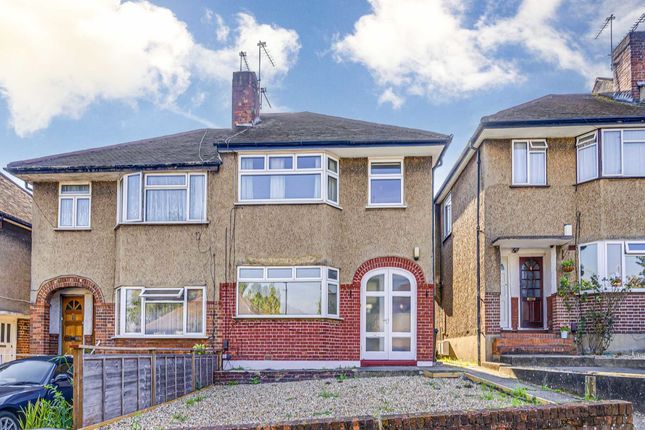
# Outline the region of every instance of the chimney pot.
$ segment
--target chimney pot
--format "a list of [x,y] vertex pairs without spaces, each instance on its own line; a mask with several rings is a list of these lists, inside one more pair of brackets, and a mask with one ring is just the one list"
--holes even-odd
[[249,127],[260,121],[260,110],[259,95],[257,77],[254,71],[239,71],[233,73],[232,86],[232,127]]

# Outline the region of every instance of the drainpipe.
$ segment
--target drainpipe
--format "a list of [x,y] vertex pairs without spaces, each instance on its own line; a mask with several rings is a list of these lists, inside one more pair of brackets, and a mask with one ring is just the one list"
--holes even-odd
[[476,294],[476,322],[477,344],[477,364],[481,366],[481,287],[480,272],[481,274],[480,249],[480,236],[481,232],[480,219],[480,202],[481,180],[481,167],[480,148],[477,148],[477,190],[476,203],[477,207],[476,220],[477,227],[476,228],[476,277],[477,275],[476,286],[477,289]]

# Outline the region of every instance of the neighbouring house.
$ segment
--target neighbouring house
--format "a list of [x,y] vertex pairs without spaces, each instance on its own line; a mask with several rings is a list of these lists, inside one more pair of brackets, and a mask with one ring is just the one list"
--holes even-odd
[[20,355],[29,354],[29,332],[30,328],[29,313],[30,272],[31,258],[31,209],[32,201],[31,194],[0,172],[0,364],[16,359],[16,354]]
[[11,163],[8,170],[32,184],[35,203],[32,279],[31,285],[32,353],[66,353],[78,343],[123,346],[166,346],[189,347],[202,342],[227,351],[231,366],[266,368],[359,366],[379,363],[430,364],[433,359],[433,214],[430,203],[433,195],[433,169],[450,139],[448,135],[305,112],[260,114],[257,80],[254,72],[236,72],[233,76],[232,128],[199,130],[94,149]]
[[[506,353],[576,353],[572,339],[560,339],[559,328],[570,324],[571,318],[557,292],[563,259],[575,259],[577,279],[635,278],[645,287],[645,103],[645,32],[632,32],[613,51],[614,79],[598,79],[595,88],[598,93],[550,95],[484,117],[435,198],[435,209],[437,218],[435,284],[437,288],[436,324],[438,354],[472,361],[485,360]],[[615,326],[616,335],[610,347],[614,351],[645,350],[645,288],[635,288],[624,301]]]

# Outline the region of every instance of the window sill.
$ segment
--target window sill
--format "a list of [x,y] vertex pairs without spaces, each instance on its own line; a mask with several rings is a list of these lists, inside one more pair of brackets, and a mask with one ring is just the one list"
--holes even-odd
[[407,208],[407,204],[395,205],[383,205],[373,204],[369,204],[364,207],[367,209],[403,209]]
[[511,188],[550,188],[550,185],[548,184],[539,185],[537,184],[512,184],[508,187]]
[[55,228],[54,231],[63,232],[61,231],[70,232],[78,231],[80,232],[84,231],[87,232],[92,230],[92,229],[88,227],[86,228],[64,228],[58,227],[60,228]]
[[625,176],[621,175],[609,176],[605,175],[607,176],[600,176],[582,181],[576,183],[575,185],[580,185],[597,181],[604,180],[613,180],[634,179],[641,179],[645,178],[645,176]]
[[118,335],[110,337],[113,339],[170,339],[208,339],[208,336],[204,335]]
[[293,320],[326,320],[343,321],[344,319],[340,317],[330,316],[290,316],[268,315],[244,316],[237,315],[232,318],[235,320]]
[[275,205],[327,205],[333,207],[337,209],[342,210],[341,206],[332,202],[326,201],[314,200],[316,201],[261,201],[235,202],[234,206],[252,206]]
[[191,221],[169,222],[135,222],[119,223],[115,225],[114,229],[117,229],[123,226],[175,226],[198,225],[207,225],[211,222],[207,220],[208,221]]

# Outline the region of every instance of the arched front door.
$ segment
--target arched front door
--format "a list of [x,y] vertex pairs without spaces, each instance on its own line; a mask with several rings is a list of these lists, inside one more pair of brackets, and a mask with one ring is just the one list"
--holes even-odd
[[84,302],[84,296],[62,296],[62,339],[61,346],[62,354],[69,355],[72,353],[72,347],[84,344],[83,342]]
[[361,358],[365,360],[416,360],[416,283],[414,277],[408,271],[392,268],[387,268],[370,271],[363,277],[361,285]]

